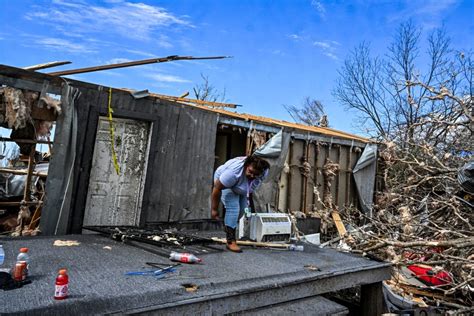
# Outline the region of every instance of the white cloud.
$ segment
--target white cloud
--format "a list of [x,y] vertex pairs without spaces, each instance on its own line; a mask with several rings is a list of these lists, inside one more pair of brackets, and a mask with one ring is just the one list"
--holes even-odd
[[324,40],[326,41],[317,41],[313,42],[313,45],[317,47],[323,55],[324,55],[334,60],[339,60],[339,59],[336,54],[337,47],[341,44],[336,41],[328,40]]
[[112,64],[123,63],[132,61],[132,60],[125,58],[114,58],[106,62],[106,64]]
[[51,50],[62,51],[72,53],[89,53],[96,52],[95,48],[90,47],[77,43],[72,42],[65,39],[45,37],[46,38],[38,38],[34,40],[35,44]]
[[141,3],[135,3],[123,1],[110,1],[105,5],[92,5],[83,1],[76,0],[72,1],[54,0],[49,8],[44,6],[37,6],[35,10],[26,14],[26,19],[37,20],[70,33],[86,34],[91,33],[101,33],[105,32],[118,34],[123,37],[142,40],[158,40],[163,47],[170,47],[171,44],[166,36],[156,33],[176,26],[187,27],[195,27],[185,18],[176,16],[165,9],[160,7]]
[[188,83],[192,82],[188,80],[177,76],[164,74],[158,73],[154,74],[151,74],[146,76],[154,80],[159,82],[174,83]]
[[292,34],[288,35],[289,38],[293,40],[297,41],[302,39],[302,37],[296,34]]
[[315,8],[318,13],[320,17],[320,18],[325,19],[326,15],[326,11],[325,7],[322,3],[321,1],[316,0],[312,0],[311,3],[311,5]]
[[324,42],[319,42],[317,41],[313,43],[313,45],[321,48],[324,50],[325,49],[330,49],[331,47],[332,46],[328,43]]
[[413,18],[417,19],[422,26],[426,29],[439,27],[442,23],[443,19],[449,11],[453,10],[460,1],[458,0],[445,0],[441,1],[437,0],[427,0],[423,1],[411,1],[403,2],[406,4],[405,8],[387,17],[388,22],[395,23]]
[[155,54],[153,54],[151,53],[138,50],[136,50],[126,49],[125,51],[132,54],[140,56],[149,57],[151,58],[155,57],[159,57]]

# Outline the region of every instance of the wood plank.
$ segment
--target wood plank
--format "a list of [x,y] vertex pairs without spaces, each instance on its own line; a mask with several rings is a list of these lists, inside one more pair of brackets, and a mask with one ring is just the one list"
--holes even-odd
[[378,283],[367,284],[361,286],[361,315],[368,316],[376,316],[381,315],[385,312],[383,296],[382,287],[382,282],[376,282]]
[[299,140],[295,140],[292,145],[291,155],[290,160],[290,170],[291,180],[289,186],[290,194],[289,209],[294,212],[295,211],[303,211],[303,205],[301,197],[301,193],[303,189],[303,178],[300,171],[301,163],[301,159],[303,155],[303,141]]
[[169,106],[165,100],[155,103],[157,114],[160,118],[160,122],[157,130],[157,134],[152,137],[156,139],[156,145],[150,149],[150,155],[154,158],[149,163],[150,172],[147,176],[151,179],[150,186],[153,190],[149,197],[149,203],[147,207],[146,222],[165,222],[169,221],[170,210],[171,206],[171,187],[168,181],[173,177],[174,165],[173,157],[177,126],[180,113],[180,109],[176,106]]
[[[280,248],[284,249],[288,249],[290,245],[288,244],[275,243],[259,242],[258,242],[238,240],[235,242],[239,245],[247,246],[264,247]],[[226,244],[227,240],[223,238],[212,237],[212,240],[216,242]]]
[[[279,182],[278,199],[278,210],[282,212],[287,212],[288,208],[288,201],[289,183],[288,179],[289,179],[288,173],[287,173],[283,171],[281,174]],[[286,164],[289,165],[289,159],[290,155],[288,154],[285,161]]]
[[[322,173],[322,172],[327,155],[328,151],[328,146],[324,144],[319,143],[317,144],[316,157],[316,183],[319,196],[319,198],[317,201],[315,196],[315,204],[318,210],[323,208],[322,201],[324,194],[324,177]],[[321,201],[318,200],[321,199]]]
[[305,201],[307,209],[310,212],[314,210],[314,199],[315,175],[316,152],[316,151],[314,142],[310,142],[309,144],[308,153],[308,162],[311,166],[311,170],[309,175],[308,180],[306,195],[306,201]]
[[[338,163],[339,161],[339,154],[338,156],[339,148],[340,147],[337,143],[336,145],[333,144],[329,146],[328,151],[328,155],[330,160],[334,163]],[[333,205],[337,205],[337,197],[338,181],[338,177],[339,171],[334,178],[331,184],[331,191],[332,201]]]
[[344,209],[346,205],[346,198],[348,186],[347,183],[347,172],[343,172],[349,168],[347,164],[348,164],[348,152],[349,148],[346,146],[339,146],[339,162],[340,170],[338,176],[338,184],[337,199],[335,202],[337,206],[338,206],[340,210]]
[[334,211],[332,211],[331,214],[340,237],[343,238],[346,234],[347,233],[346,229],[338,212]]

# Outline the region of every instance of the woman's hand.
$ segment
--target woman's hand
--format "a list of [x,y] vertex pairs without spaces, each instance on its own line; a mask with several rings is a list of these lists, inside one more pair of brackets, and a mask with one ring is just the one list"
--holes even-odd
[[218,211],[213,209],[212,211],[211,209],[211,218],[215,220],[219,220],[220,218],[219,219],[219,215]]

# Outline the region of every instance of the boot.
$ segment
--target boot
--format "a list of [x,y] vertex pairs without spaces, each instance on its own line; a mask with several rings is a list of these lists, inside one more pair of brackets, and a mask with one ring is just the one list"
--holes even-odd
[[236,230],[237,229],[226,226],[225,228],[226,230],[226,235],[227,243],[226,248],[231,251],[239,253],[242,252],[241,248],[237,245],[236,240]]

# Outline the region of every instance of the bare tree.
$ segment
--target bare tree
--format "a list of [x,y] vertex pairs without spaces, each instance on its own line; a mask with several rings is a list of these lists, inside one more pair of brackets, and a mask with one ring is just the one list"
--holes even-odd
[[304,124],[311,126],[322,126],[327,127],[327,117],[324,113],[324,107],[321,102],[310,97],[306,97],[303,102],[302,106],[288,105],[283,105],[284,107],[293,119],[296,122]]
[[218,91],[216,87],[209,82],[209,77],[201,73],[201,77],[203,81],[203,83],[196,85],[193,89],[195,97],[198,100],[216,102],[224,102],[226,93],[225,88],[222,92]]
[[443,29],[434,30],[428,37],[427,65],[420,64],[420,46],[421,30],[410,21],[401,24],[384,57],[371,57],[369,45],[364,43],[355,48],[339,72],[339,79],[333,94],[343,105],[359,112],[362,126],[374,137],[395,140],[401,143],[414,143],[417,139],[432,135],[434,131],[430,129],[430,124],[419,124],[428,120],[444,120],[458,124],[467,124],[462,120],[469,117],[469,110],[461,100],[472,100],[472,54],[463,53],[462,58],[450,48],[450,40]]

